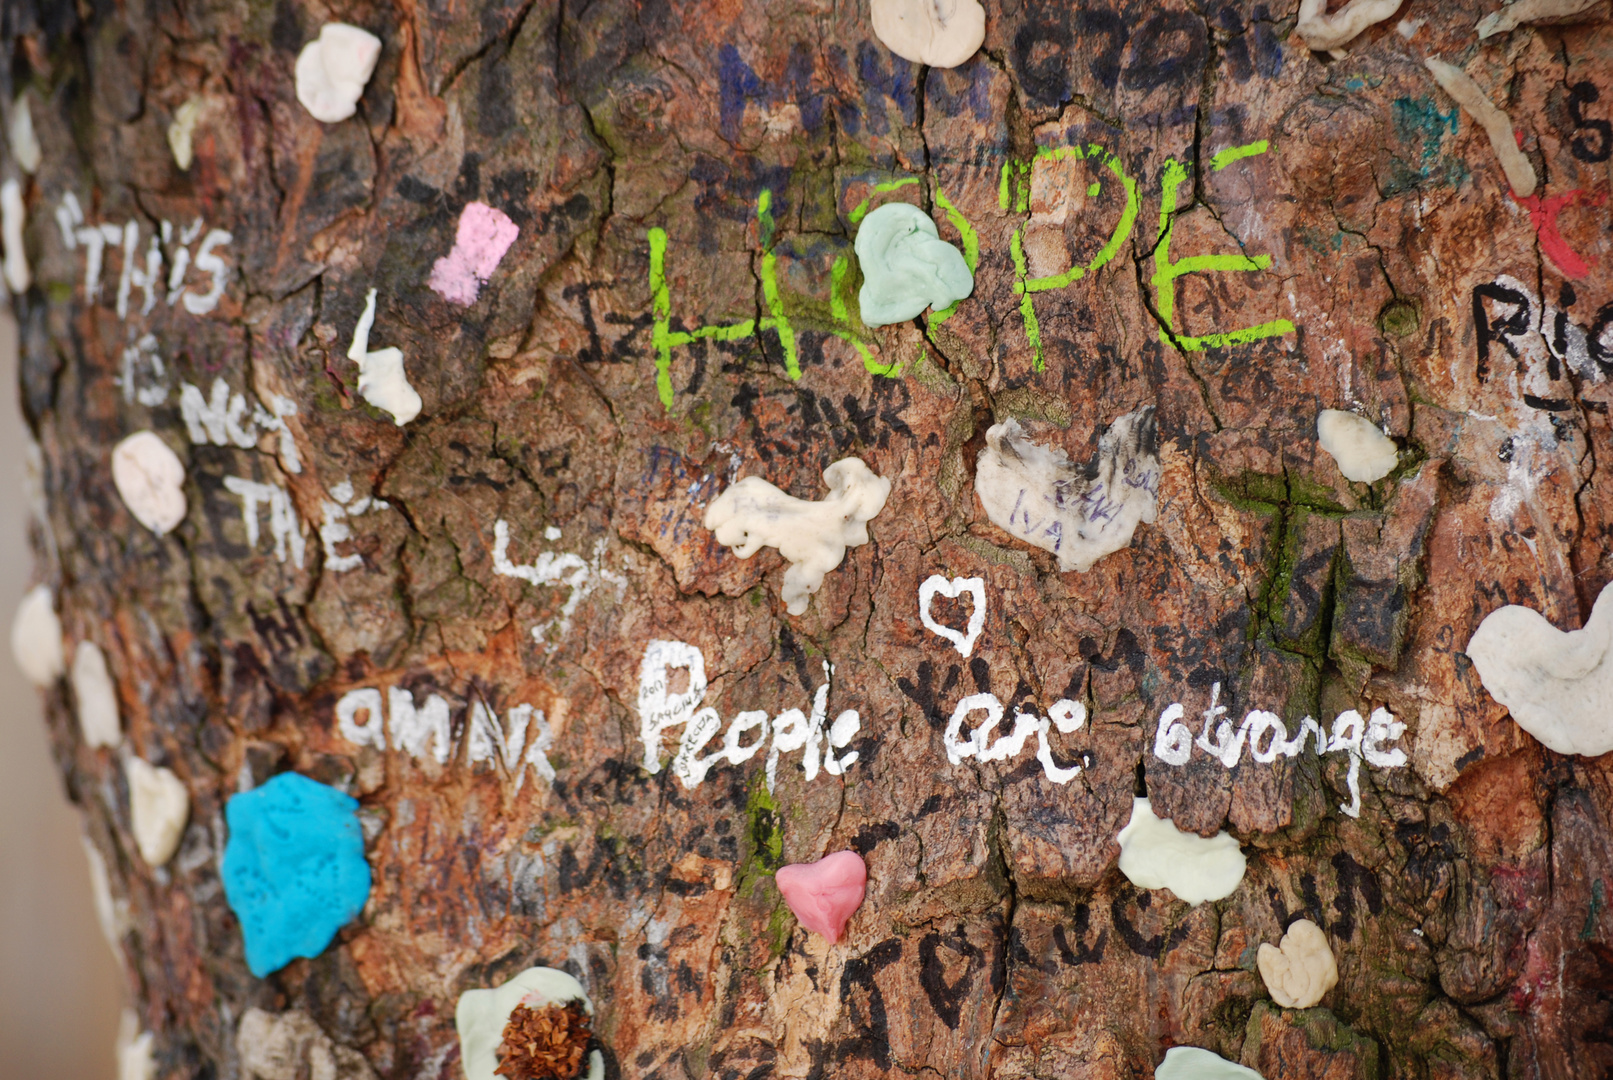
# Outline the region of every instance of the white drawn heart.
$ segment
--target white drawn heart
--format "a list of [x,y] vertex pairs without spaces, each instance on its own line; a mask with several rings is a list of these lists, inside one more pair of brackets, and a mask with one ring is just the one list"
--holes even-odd
[[[950,641],[964,658],[969,656],[983,629],[986,615],[986,596],[983,579],[979,577],[947,579],[937,573],[929,577],[921,584],[918,594],[921,621],[928,630]],[[930,612],[931,603],[937,594],[947,598],[956,598],[967,591],[973,599],[973,609],[965,633],[936,622]]]

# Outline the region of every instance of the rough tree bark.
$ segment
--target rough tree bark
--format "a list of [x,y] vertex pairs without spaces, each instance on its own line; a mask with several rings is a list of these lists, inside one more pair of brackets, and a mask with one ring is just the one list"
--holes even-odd
[[[455,998],[540,962],[572,971],[590,990],[611,1074],[638,1077],[874,1076],[1149,1077],[1168,1045],[1202,1045],[1278,1079],[1613,1076],[1613,763],[1546,752],[1486,694],[1462,649],[1483,615],[1509,601],[1578,627],[1613,570],[1613,494],[1597,460],[1613,449],[1609,181],[1613,32],[1604,15],[1476,40],[1488,0],[1413,0],[1335,57],[1302,46],[1289,0],[1014,0],[989,7],[985,50],[954,71],[909,65],[874,39],[864,3],[669,3],[664,0],[8,0],[5,100],[26,90],[44,161],[23,183],[33,287],[13,299],[23,333],[22,398],[41,453],[36,546],[69,640],[105,650],[122,712],[122,747],[87,747],[67,680],[48,693],[56,761],[110,875],[112,928],[161,1077],[241,1075],[236,1032],[245,1010],[301,1010],[385,1077],[458,1077]],[[321,956],[254,979],[218,876],[227,798],[291,769],[359,796],[374,884],[367,907]],[[1013,416],[1080,462],[1119,415],[1158,406],[1159,518],[1084,575],[990,524],[972,488],[986,427]],[[784,613],[774,551],[740,562],[701,526],[705,505],[742,475],[819,499],[825,466],[848,455],[894,482],[888,505],[800,618]],[[746,710],[857,710],[856,761],[834,776],[797,750],[716,765],[693,787],[669,768],[678,728],[649,772],[640,714],[641,661],[652,639],[697,648],[722,730]],[[891,199],[932,209],[943,238],[977,253],[976,292],[950,315],[869,331],[857,318],[856,210]],[[1385,707],[1406,724],[1404,768],[1359,763],[1360,816],[1348,816],[1350,752],[1172,765],[1154,752],[1159,715],[1175,702],[1197,736],[1212,705],[1299,720]],[[1250,860],[1235,894],[1195,908],[1120,875],[1114,838],[1143,790],[1184,829],[1237,835]],[[1079,778],[1052,784],[1034,754],[948,762],[945,731],[960,700],[981,692],[1040,716],[1069,697],[1090,720],[1051,749]],[[325,126],[296,104],[291,73],[297,52],[333,18],[373,30],[385,48],[354,119]],[[838,946],[798,928],[771,882],[773,869],[848,848],[867,858],[869,895]],[[111,448],[149,428],[185,460],[188,515],[164,538],[137,524],[112,485]],[[1327,931],[1343,977],[1320,1008],[1283,1011],[1267,998],[1253,956],[1301,914]],[[123,757],[168,766],[189,787],[191,820],[173,863],[152,871],[135,851]],[[471,307],[452,305],[427,285],[470,201],[499,208],[521,232]],[[1533,201],[1512,198],[1483,131],[1433,84],[1426,56],[1463,65],[1512,119],[1541,182]],[[371,347],[399,346],[424,413],[403,428],[362,399],[347,348],[370,288],[379,292]],[[1313,435],[1321,407],[1363,412],[1400,441],[1401,466],[1374,486],[1346,482]],[[916,590],[930,574],[984,579],[985,627],[968,656],[922,624]],[[398,719],[399,689],[449,705],[447,742],[353,739]],[[512,732],[523,704],[551,731],[548,778]],[[182,171],[167,132],[188,114],[195,159]],[[939,597],[932,620],[961,630],[971,602]]]

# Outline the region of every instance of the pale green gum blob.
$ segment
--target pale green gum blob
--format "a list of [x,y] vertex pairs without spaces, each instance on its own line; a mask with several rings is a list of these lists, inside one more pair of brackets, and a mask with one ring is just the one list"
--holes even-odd
[[865,282],[859,293],[860,315],[865,326],[876,327],[910,320],[931,306],[938,311],[972,294],[974,278],[960,250],[939,238],[935,224],[924,210],[906,203],[888,203],[870,212],[860,225],[854,247]]

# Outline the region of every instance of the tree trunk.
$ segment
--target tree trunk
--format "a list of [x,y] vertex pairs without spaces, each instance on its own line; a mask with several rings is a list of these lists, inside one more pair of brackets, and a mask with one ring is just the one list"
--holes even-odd
[[[243,1017],[284,1019],[314,1076],[461,1077],[456,999],[541,964],[583,984],[611,1077],[1150,1077],[1169,1046],[1201,1046],[1277,1079],[1613,1076],[1613,759],[1555,754],[1510,719],[1463,650],[1486,614],[1511,602],[1574,630],[1613,575],[1613,495],[1596,467],[1613,430],[1609,192],[1613,43],[1604,3],[1569,25],[1525,26],[1479,42],[1480,0],[1414,0],[1333,55],[1305,48],[1291,3],[1043,2],[989,5],[984,50],[953,70],[908,63],[875,38],[865,4],[361,0],[337,4],[11,0],[4,9],[11,123],[27,108],[44,157],[24,176],[14,137],[4,176],[20,180],[32,285],[17,295],[24,404],[38,447],[37,559],[59,609],[70,671],[47,691],[55,757],[111,882],[105,910],[160,1077],[282,1075],[243,1058]],[[292,771],[357,797],[371,891],[326,949],[257,978],[222,877],[229,800]],[[799,616],[780,597],[788,562],[771,546],[743,561],[704,524],[717,496],[746,476],[823,500],[826,466],[853,456],[892,486],[884,505]],[[859,316],[861,221],[888,202],[916,203],[974,269],[974,293],[953,311],[870,329]],[[1067,521],[1105,522],[1111,464],[1158,510],[1123,548],[1073,571],[1025,508],[988,516],[976,468],[1029,468],[987,428],[1014,418],[1030,442],[1069,453]],[[1116,838],[1142,794],[1182,831],[1236,836],[1248,863],[1232,895],[1196,905],[1122,874]],[[352,119],[322,124],[296,99],[297,54],[335,19],[374,32],[382,54]],[[805,928],[779,896],[774,871],[849,849],[867,862],[867,895],[836,944]],[[1300,916],[1323,928],[1341,978],[1316,1008],[1283,1010],[1269,996],[1255,957]],[[171,770],[189,795],[188,825],[167,865],[151,866],[131,830],[132,759]],[[1540,186],[1521,196],[1487,137],[1422,63],[1436,55],[1464,67],[1512,123]],[[149,430],[184,463],[178,525],[114,484],[114,447]],[[1392,473],[1352,483],[1316,438],[1319,409],[1355,411],[1394,437]],[[119,717],[93,744],[89,644],[104,652]],[[349,349],[373,290],[365,388]],[[396,346],[407,384],[376,373]],[[773,540],[814,540],[810,521]]]

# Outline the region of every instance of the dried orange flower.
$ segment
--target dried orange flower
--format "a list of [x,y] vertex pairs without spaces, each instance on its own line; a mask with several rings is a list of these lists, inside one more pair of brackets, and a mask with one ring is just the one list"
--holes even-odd
[[584,1060],[592,1035],[589,1018],[578,1000],[563,1005],[553,1004],[536,1009],[524,1004],[518,1005],[511,1013],[498,1050],[499,1066],[494,1073],[512,1080],[574,1080],[582,1074]]

